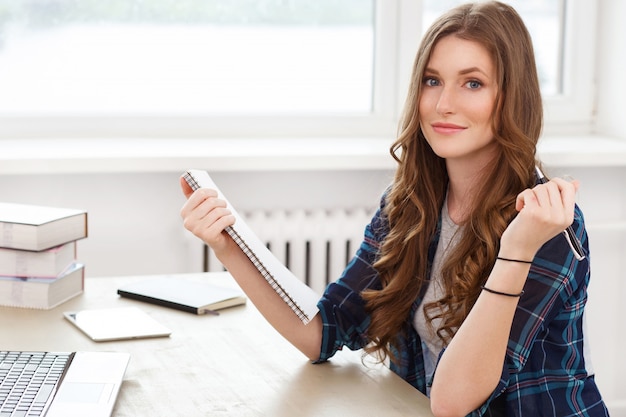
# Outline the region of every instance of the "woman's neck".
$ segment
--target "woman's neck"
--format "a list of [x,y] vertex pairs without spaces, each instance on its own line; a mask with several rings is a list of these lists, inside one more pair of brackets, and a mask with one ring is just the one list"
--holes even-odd
[[447,206],[450,217],[455,224],[463,224],[470,216],[473,206],[473,202],[480,184],[485,181],[485,175],[483,167],[472,169],[462,169],[458,167],[451,167],[449,163],[448,168],[448,174],[449,182],[448,187]]
[[447,201],[447,208],[450,219],[457,225],[463,224],[465,220],[469,217],[470,207],[471,206],[470,199],[463,194],[467,194],[459,191],[453,191],[454,187],[450,186],[448,190]]

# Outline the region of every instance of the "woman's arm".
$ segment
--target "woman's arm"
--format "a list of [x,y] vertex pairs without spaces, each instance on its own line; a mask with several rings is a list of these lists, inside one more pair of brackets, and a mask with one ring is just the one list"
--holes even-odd
[[268,321],[277,331],[310,359],[314,360],[319,357],[320,351],[322,324],[318,314],[306,325],[299,319],[263,277],[248,258],[224,230],[228,226],[234,224],[235,218],[226,207],[226,202],[217,198],[217,193],[210,189],[200,189],[194,192],[182,177],[180,183],[187,200],[181,210],[184,227],[210,246],[219,260],[234,278],[251,301]]
[[[501,375],[513,319],[519,299],[482,291],[472,309],[443,354],[437,367],[431,391],[431,407],[436,416],[464,416],[481,406],[496,388]],[[530,261],[541,246],[572,223],[574,210],[574,196],[578,185],[555,179],[548,183],[523,192],[518,196],[516,207],[519,213],[502,235],[499,256],[506,258]],[[505,293],[518,294],[524,288],[530,265],[525,263],[497,260],[484,287]]]

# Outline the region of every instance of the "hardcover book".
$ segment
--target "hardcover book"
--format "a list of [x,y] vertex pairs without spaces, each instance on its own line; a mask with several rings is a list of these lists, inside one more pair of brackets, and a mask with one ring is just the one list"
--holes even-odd
[[36,251],[44,250],[72,241],[87,237],[87,214],[85,210],[12,203],[0,203],[0,247]]
[[75,263],[55,279],[39,278],[0,277],[0,305],[12,307],[18,307],[38,309],[51,309],[76,296],[82,293],[84,288],[84,264],[79,263]]
[[72,241],[62,245],[49,249],[41,251],[30,251],[18,249],[0,248],[0,276],[28,277],[55,278],[60,274],[74,262],[76,257],[76,242]]

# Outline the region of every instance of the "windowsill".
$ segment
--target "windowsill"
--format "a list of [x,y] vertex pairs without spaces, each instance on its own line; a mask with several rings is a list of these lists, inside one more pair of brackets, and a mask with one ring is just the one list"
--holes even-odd
[[[189,168],[200,168],[215,171],[273,171],[394,169],[395,164],[389,153],[390,140],[370,138],[362,139],[348,138],[280,139],[89,139],[38,139],[0,140],[0,175],[31,174],[148,172],[181,172]],[[590,136],[562,136],[546,137],[539,142],[538,153],[542,161],[549,166],[584,166],[589,167],[626,166],[626,141],[605,136]]]

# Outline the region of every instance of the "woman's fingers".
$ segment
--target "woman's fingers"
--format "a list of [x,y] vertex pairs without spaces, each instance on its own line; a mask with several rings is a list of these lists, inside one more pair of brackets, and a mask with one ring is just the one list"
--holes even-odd
[[526,249],[530,252],[538,249],[541,245],[567,228],[573,221],[576,192],[578,188],[578,182],[570,182],[559,178],[555,178],[544,184],[538,185],[531,189],[524,190],[516,198],[516,208],[519,213],[509,226],[503,238],[505,243]]
[[231,212],[227,207],[226,201],[219,199],[216,191],[211,189],[201,188],[188,195],[188,199],[183,206],[181,210],[181,215],[184,227],[198,237],[213,247],[223,244],[225,237],[222,232],[227,227],[233,224],[235,220]]
[[516,209],[519,211],[525,210],[539,213],[542,211],[547,214],[567,213],[571,212],[573,216],[576,192],[578,188],[578,182],[570,182],[559,178],[555,178],[544,184],[538,185],[531,189],[526,189],[517,196],[516,205]]

